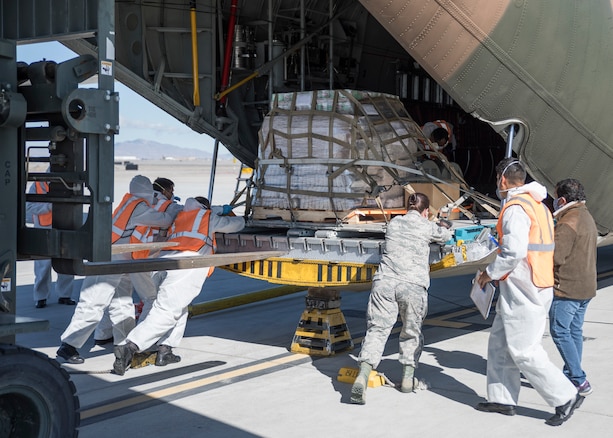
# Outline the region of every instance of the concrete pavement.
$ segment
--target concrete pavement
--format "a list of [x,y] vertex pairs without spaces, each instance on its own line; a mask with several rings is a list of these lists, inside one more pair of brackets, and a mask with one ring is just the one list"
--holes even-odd
[[[613,428],[613,381],[610,377],[613,348],[613,277],[603,276],[599,281],[598,295],[589,306],[584,327],[585,345],[583,362],[594,391],[569,421],[558,428],[543,423],[554,412],[525,381],[522,388],[517,416],[511,417],[476,411],[473,406],[484,400],[487,340],[491,318],[485,322],[468,299],[470,276],[432,281],[429,318],[424,327],[426,342],[417,376],[428,383],[429,389],[409,394],[384,386],[368,389],[366,406],[349,405],[350,385],[336,380],[340,367],[354,366],[360,340],[365,331],[365,310],[369,292],[343,292],[341,307],[356,346],[353,351],[322,357],[290,353],[289,348],[304,306],[304,292],[208,314],[190,319],[184,341],[176,351],[184,359],[177,365],[131,369],[122,377],[110,373],[113,361],[112,348],[95,347],[91,339],[81,351],[86,360],[83,365],[64,365],[77,388],[81,406],[81,437],[129,436],[134,437],[184,437],[198,435],[213,437],[369,437],[442,436],[465,437],[538,437],[607,436]],[[32,300],[32,262],[18,262],[18,315],[50,319],[50,331],[18,335],[16,342],[55,357],[60,335],[72,315],[73,307],[56,304],[57,298],[52,296],[46,309],[35,309]],[[206,283],[199,301],[266,288],[271,285],[218,270]],[[401,375],[397,344],[398,334],[393,333],[379,369],[392,381],[398,383]],[[599,250],[599,273],[613,269],[613,249]],[[561,358],[547,334],[543,342],[553,361],[561,366]]]

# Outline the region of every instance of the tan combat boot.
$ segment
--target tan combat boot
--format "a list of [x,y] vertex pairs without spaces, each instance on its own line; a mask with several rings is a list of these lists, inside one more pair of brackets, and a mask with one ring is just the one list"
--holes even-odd
[[373,367],[369,364],[365,362],[361,362],[359,373],[352,387],[351,391],[351,395],[350,402],[354,404],[365,404],[365,394],[368,384],[369,377]]
[[413,392],[414,388],[414,372],[415,368],[410,365],[405,365],[403,369],[403,375],[400,390],[401,392],[406,393]]

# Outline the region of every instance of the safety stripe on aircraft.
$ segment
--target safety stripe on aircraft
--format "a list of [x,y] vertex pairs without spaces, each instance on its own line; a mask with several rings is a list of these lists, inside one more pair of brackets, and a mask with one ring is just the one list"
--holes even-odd
[[245,276],[262,280],[277,284],[313,286],[321,287],[346,285],[371,282],[378,266],[374,264],[352,263],[339,263],[326,261],[308,260],[297,260],[281,258],[270,258],[263,260],[259,260],[222,266],[223,269]]

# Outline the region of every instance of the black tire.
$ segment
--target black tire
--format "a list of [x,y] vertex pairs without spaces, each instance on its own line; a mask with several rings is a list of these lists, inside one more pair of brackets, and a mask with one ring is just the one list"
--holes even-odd
[[62,438],[77,437],[80,420],[79,409],[79,401],[76,395],[76,388],[66,371],[62,369],[57,361],[50,359],[42,353],[14,345],[0,344],[0,437],[39,438]]

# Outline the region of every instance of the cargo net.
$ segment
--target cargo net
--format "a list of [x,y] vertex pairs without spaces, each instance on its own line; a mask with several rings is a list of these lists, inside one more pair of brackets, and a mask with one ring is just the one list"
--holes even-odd
[[[251,196],[248,205],[253,220],[279,219],[294,222],[341,223],[356,215],[355,211],[379,212],[381,220],[387,221],[392,215],[405,213],[407,193],[413,191],[412,184],[434,183],[443,194],[445,203],[453,203],[460,195],[460,188],[467,186],[458,170],[448,162],[445,156],[435,151],[418,126],[408,114],[398,97],[386,94],[351,90],[320,90],[309,92],[274,94],[271,112],[266,116],[259,134],[259,153]],[[437,159],[437,173],[431,171],[433,160],[424,158]],[[445,193],[447,184],[454,188],[452,196]]]

